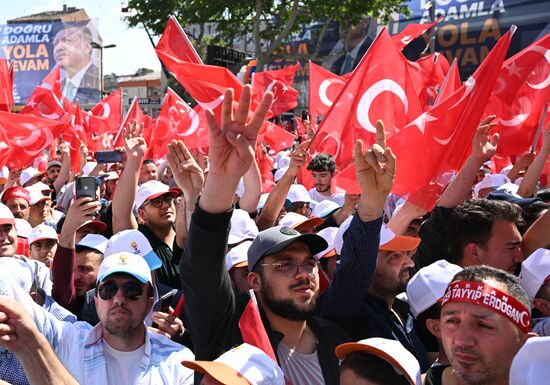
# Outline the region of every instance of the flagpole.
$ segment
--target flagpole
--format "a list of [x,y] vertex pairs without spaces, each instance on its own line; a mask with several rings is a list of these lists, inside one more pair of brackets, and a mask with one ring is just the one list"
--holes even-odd
[[135,96],[126,115],[121,124],[117,133],[117,134],[113,140],[113,145],[116,143],[121,133],[125,123],[137,99],[137,96]]
[[546,114],[550,105],[550,104],[547,104],[544,108],[542,113],[534,140],[533,144],[530,151],[531,154],[534,154],[536,147],[537,146],[540,139],[541,134],[544,123],[546,118]]

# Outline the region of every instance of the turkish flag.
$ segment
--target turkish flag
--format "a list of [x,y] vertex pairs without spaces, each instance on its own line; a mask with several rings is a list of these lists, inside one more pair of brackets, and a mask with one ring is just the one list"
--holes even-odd
[[171,56],[187,62],[198,64],[204,64],[181,26],[175,17],[171,15],[161,37],[161,38],[157,44],[156,49],[165,53]]
[[497,153],[502,156],[519,155],[529,151],[532,145],[545,107],[550,101],[550,64],[548,60],[550,49],[550,33],[545,36],[510,58],[506,60],[498,76],[497,84],[490,98],[485,111],[485,115],[494,114],[498,117],[496,130],[500,135]]
[[339,94],[342,89],[345,85],[347,80],[351,77],[352,73],[349,73],[343,76],[339,76],[316,64],[310,61],[309,64],[309,113],[311,116],[310,121],[317,122],[317,118],[326,114]]
[[461,81],[456,58],[454,58],[452,63],[442,84],[436,99],[434,105],[445,99],[455,92],[461,85]]
[[295,139],[295,135],[287,131],[283,128],[275,124],[265,120],[264,124],[260,130],[259,135],[260,140],[263,140],[271,148],[277,152],[292,147]]
[[374,142],[376,133],[375,122],[380,118],[384,123],[389,137],[393,136],[409,123],[421,114],[421,107],[410,75],[408,62],[393,42],[387,31],[383,29],[373,43],[357,67],[320,125],[317,136],[312,146],[313,152],[330,154],[334,157],[337,165],[342,170],[353,162],[353,151],[356,141],[361,138],[367,146]]
[[61,100],[63,96],[62,93],[62,87],[60,77],[60,68],[57,64],[43,79],[40,85],[45,88],[50,89],[59,100]]
[[139,124],[143,123],[144,127],[143,128],[142,135],[146,142],[149,143],[151,135],[150,117],[144,114],[140,106],[137,98],[134,98],[122,124],[120,126],[118,131],[113,140],[113,147],[119,147],[123,146],[122,133],[123,128],[127,126],[129,123],[136,122]]
[[[122,123],[122,91],[120,87],[116,91],[108,95],[88,112],[84,115],[84,119],[88,127],[90,135],[94,143],[98,143],[102,142],[102,137],[109,134],[116,135]],[[101,146],[97,145],[94,151],[101,149]]]
[[397,47],[401,50],[409,44],[444,18],[444,15],[439,18],[431,23],[423,24],[409,23],[401,32],[397,34],[392,36],[392,38]]
[[293,109],[297,106],[298,91],[292,87],[294,80],[295,73],[299,66],[299,62],[294,65],[286,67],[280,70],[276,70],[259,72],[254,72],[252,80],[252,84],[254,96],[259,103],[265,93],[271,91],[274,96],[270,114],[268,118],[276,116]]
[[204,124],[200,124],[199,114],[195,111],[170,88],[168,88],[161,111],[156,121],[156,125],[149,143],[148,144],[148,158],[155,160],[162,158],[167,152],[167,145],[173,140],[183,140],[189,149],[207,147],[208,145],[208,128]]
[[71,123],[62,134],[63,139],[68,143],[70,149],[71,171],[78,175],[80,172],[81,162],[80,147],[82,143],[88,146],[88,141],[86,135],[86,131],[84,127],[85,122],[83,121],[82,112],[80,109],[80,104],[77,102],[74,115],[72,115]]
[[277,362],[276,356],[262,321],[254,293],[251,289],[250,291],[251,297],[242,314],[238,322],[239,327],[244,343],[247,343],[258,348],[275,361]]
[[258,140],[256,147],[255,155],[257,164],[259,168],[262,181],[262,193],[269,193],[273,188],[275,184],[274,180],[274,176],[272,172],[274,166],[274,162],[272,158],[267,154],[267,150]]
[[57,98],[52,89],[39,86],[37,86],[34,91],[28,99],[26,104],[20,112],[22,114],[30,114],[47,119],[54,120],[60,119],[65,115],[66,111],[59,98]]
[[[387,142],[397,157],[396,174],[392,193],[402,196],[408,194],[411,202],[430,211],[433,207],[449,178],[450,173],[458,172],[471,151],[471,143],[477,127],[483,115],[486,103],[495,85],[499,70],[506,55],[515,26],[501,37],[489,54],[469,80],[464,83],[456,92],[414,120],[396,135],[389,138]],[[428,194],[417,194],[425,190]]]
[[409,72],[414,85],[417,92],[419,101],[424,112],[433,104],[437,97],[438,93],[450,68],[450,65],[445,56],[439,53],[435,53],[423,57],[414,62],[409,61]]
[[13,149],[12,148],[9,144],[10,144],[9,138],[7,136],[2,124],[0,124],[0,168],[7,164],[12,154]]
[[71,116],[67,114],[56,121],[27,114],[14,114],[0,111],[0,125],[2,125],[7,136],[13,152],[7,164],[11,168],[25,168],[32,164],[35,158],[41,154],[62,132],[66,131],[71,122]]
[[8,60],[0,58],[0,111],[11,111],[14,103],[13,98],[13,83],[8,64]]

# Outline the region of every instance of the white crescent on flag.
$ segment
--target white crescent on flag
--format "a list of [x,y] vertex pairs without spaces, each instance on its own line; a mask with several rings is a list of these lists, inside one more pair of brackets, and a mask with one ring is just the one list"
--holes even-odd
[[[548,63],[550,63],[550,50],[543,48],[545,47],[538,46],[534,46],[529,50],[531,51],[539,53],[545,58]],[[527,82],[527,83],[531,88],[536,89],[543,89],[550,85],[550,72],[549,74],[545,80],[539,83],[531,84],[533,83]]]
[[370,121],[369,114],[371,105],[375,98],[384,92],[392,92],[401,100],[404,106],[405,112],[408,110],[408,102],[405,91],[403,89],[398,83],[390,79],[382,79],[371,86],[362,95],[357,107],[356,117],[360,125],[366,130],[372,133],[376,133],[376,129]]
[[319,94],[320,101],[328,107],[331,107],[333,103],[328,97],[327,94],[328,87],[333,84],[336,83],[340,84],[345,85],[345,82],[340,79],[334,78],[324,79],[323,81],[320,85],[318,94]]
[[224,96],[223,94],[221,95],[215,99],[209,102],[204,102],[197,100],[197,103],[204,109],[209,109],[213,110],[219,106],[222,102],[224,98]]

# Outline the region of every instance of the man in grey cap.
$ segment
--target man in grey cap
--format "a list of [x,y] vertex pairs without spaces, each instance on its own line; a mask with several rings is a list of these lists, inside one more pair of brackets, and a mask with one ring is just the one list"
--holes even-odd
[[[180,266],[180,271],[186,303],[187,323],[195,345],[196,358],[200,360],[213,360],[232,347],[241,344],[247,327],[238,323],[249,298],[245,295],[236,297],[232,289],[229,275],[224,264],[233,200],[239,179],[248,170],[253,159],[256,138],[272,99],[271,93],[267,93],[247,124],[251,93],[250,86],[244,86],[234,119],[231,111],[233,91],[226,91],[222,109],[222,128],[218,126],[211,111],[207,111],[210,136],[210,171],[202,194],[191,220],[188,238]],[[295,385],[339,384],[339,365],[333,349],[340,343],[349,340],[341,330],[330,322],[314,317],[319,286],[318,264],[312,255],[325,249],[327,245],[323,238],[313,234],[301,234],[289,227],[276,227],[261,231],[248,250],[248,280],[257,297],[264,326],[283,373]],[[178,160],[184,167],[190,160],[184,157]]]

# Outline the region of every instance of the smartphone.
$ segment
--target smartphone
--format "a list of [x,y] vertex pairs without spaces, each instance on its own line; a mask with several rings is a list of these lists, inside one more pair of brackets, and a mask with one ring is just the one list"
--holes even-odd
[[96,193],[98,185],[97,186],[97,181],[95,177],[87,176],[78,176],[75,181],[76,186],[75,189],[77,199],[83,197],[89,197],[95,200],[98,200]]
[[123,157],[121,152],[119,151],[112,150],[108,151],[99,151],[95,152],[95,158],[98,164],[99,163],[116,163],[121,162],[123,161]]
[[[165,313],[169,313],[169,309],[171,302],[173,298],[177,293],[177,289],[172,289],[172,290],[160,297],[158,301],[155,306],[155,311],[157,311]],[[150,325],[154,328],[158,328],[158,324],[154,322]]]
[[309,121],[309,119],[308,112],[304,110],[303,110],[301,114],[302,121]]

